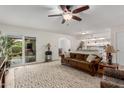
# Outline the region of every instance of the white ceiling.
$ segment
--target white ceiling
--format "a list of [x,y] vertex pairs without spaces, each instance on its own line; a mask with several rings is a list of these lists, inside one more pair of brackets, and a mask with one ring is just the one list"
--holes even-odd
[[58,6],[50,5],[52,6],[38,5],[14,5],[16,6],[9,5],[3,6],[5,5],[0,5],[0,23],[15,25],[20,26],[29,27],[39,29],[45,29],[52,32],[52,31],[55,32],[69,34],[73,35],[84,31],[97,31],[95,32],[103,31],[103,29],[107,29],[112,27],[115,26],[124,25],[124,4],[123,6],[119,5],[100,5],[90,6],[90,9],[86,11],[79,14],[79,15],[82,19],[82,21],[80,22],[72,20],[71,21],[66,23],[67,24],[61,24],[62,18],[63,17],[58,17],[48,18],[48,14],[51,14],[60,13],[61,11]]

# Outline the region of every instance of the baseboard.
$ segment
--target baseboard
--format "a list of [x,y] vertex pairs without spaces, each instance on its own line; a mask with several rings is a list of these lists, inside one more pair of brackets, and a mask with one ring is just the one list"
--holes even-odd
[[[43,62],[34,62],[21,64],[15,66],[9,67],[12,68],[18,67],[22,66],[31,65],[44,63],[49,63],[45,61],[41,61]],[[60,59],[56,59],[51,61],[50,62],[60,61]]]

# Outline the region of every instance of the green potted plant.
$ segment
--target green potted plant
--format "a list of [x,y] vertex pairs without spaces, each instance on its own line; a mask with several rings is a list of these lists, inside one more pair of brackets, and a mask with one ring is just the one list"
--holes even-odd
[[11,39],[10,39],[6,36],[0,36],[0,55],[1,57],[5,57],[7,61],[7,66],[11,65],[10,64],[10,61],[12,57],[11,58],[12,50],[12,45],[14,41]]

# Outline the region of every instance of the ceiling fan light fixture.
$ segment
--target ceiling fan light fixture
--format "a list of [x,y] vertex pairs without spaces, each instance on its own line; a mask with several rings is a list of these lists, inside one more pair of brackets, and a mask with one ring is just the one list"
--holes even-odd
[[78,21],[83,21],[81,20],[83,19],[76,15],[79,13],[88,9],[89,9],[89,6],[88,5],[84,6],[82,6],[73,10],[72,11],[72,6],[74,5],[59,5],[62,11],[62,13],[58,14],[48,15],[48,17],[51,17],[62,16],[63,18],[61,23],[63,24],[67,21],[70,21],[72,19]]
[[71,20],[72,18],[72,14],[68,13],[67,14],[63,14],[63,18],[66,20]]

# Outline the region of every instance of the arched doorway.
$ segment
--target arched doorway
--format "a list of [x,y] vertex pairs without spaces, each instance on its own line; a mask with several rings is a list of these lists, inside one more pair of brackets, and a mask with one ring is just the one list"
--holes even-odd
[[65,52],[68,52],[69,49],[71,49],[71,41],[67,38],[60,38],[58,42],[59,46],[58,44],[59,50],[59,55]]

